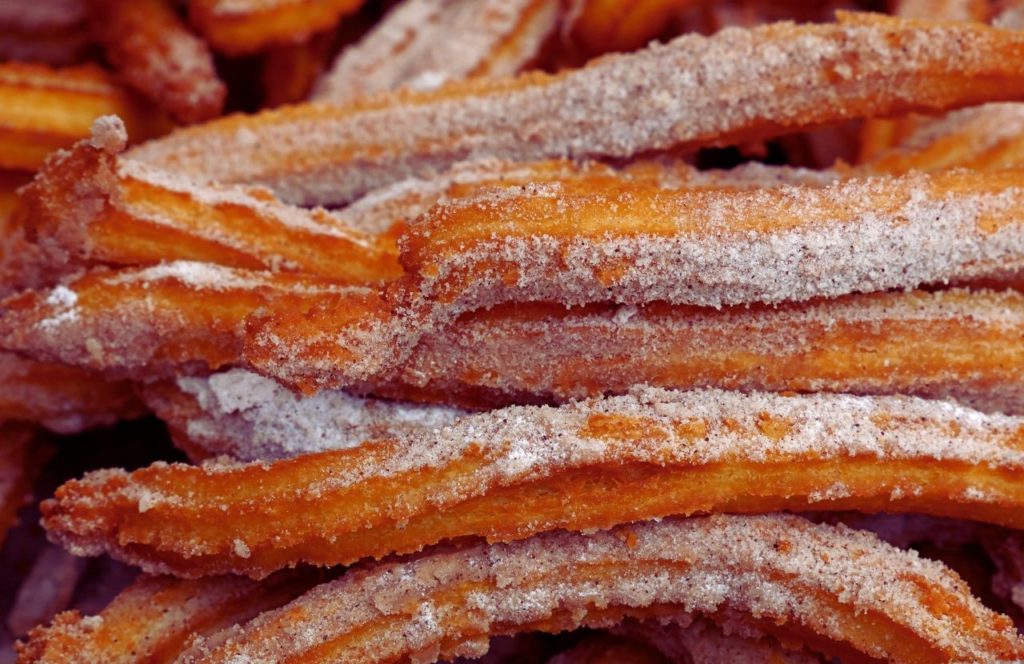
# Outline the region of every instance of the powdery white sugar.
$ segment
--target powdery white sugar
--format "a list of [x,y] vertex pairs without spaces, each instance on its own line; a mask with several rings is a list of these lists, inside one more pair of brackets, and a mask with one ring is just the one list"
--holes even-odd
[[40,321],[38,325],[41,330],[50,331],[66,323],[74,322],[78,317],[78,312],[75,307],[79,299],[75,292],[63,285],[57,285],[50,293],[45,300],[45,304],[56,309],[51,316]]
[[310,452],[355,447],[370,439],[430,431],[454,421],[466,413],[456,408],[395,402],[353,396],[342,391],[323,391],[313,396],[297,395],[271,380],[241,369],[234,369],[205,378],[181,377],[177,380],[178,388],[195,399],[203,413],[186,422],[187,432],[193,442],[216,454],[226,454],[241,460],[262,460],[279,459]]

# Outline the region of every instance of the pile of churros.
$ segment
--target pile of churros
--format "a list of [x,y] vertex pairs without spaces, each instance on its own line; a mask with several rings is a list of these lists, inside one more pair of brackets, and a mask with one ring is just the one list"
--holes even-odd
[[3,0],[0,16],[0,663],[547,662],[553,664],[641,663],[1024,662],[1024,3],[1001,0],[396,0]]

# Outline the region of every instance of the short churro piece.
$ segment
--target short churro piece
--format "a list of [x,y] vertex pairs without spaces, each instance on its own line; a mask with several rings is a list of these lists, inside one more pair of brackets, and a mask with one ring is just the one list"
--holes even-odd
[[556,29],[561,13],[559,0],[408,0],[394,7],[362,40],[343,51],[318,85],[313,99],[335,103],[350,102],[368,94],[405,88],[422,90],[435,88],[447,81],[479,76],[506,76],[515,74],[538,55],[544,42]]
[[168,0],[89,0],[91,31],[104,47],[107,58],[125,82],[168,113],[175,120],[187,124],[208,120],[221,114],[227,91],[225,86],[218,78],[211,53],[205,43],[189,32]]

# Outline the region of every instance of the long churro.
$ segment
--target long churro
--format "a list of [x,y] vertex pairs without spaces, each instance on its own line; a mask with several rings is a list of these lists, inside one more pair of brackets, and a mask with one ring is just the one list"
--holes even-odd
[[[568,310],[557,304],[514,304],[468,314],[438,333],[424,335],[404,363],[368,382],[370,391],[391,396],[450,402],[462,398],[467,405],[496,405],[540,399],[559,401],[625,391],[635,383],[678,389],[713,387],[725,389],[876,394],[906,393],[937,398],[952,398],[983,410],[1024,414],[1024,393],[1020,389],[1024,359],[1024,296],[1017,293],[955,291],[878,293],[805,304],[717,310],[656,304],[641,307],[600,305]],[[298,352],[290,364],[258,364],[261,370],[305,386],[340,387],[348,381],[331,370],[327,353],[314,365]]]
[[583,69],[556,75],[532,74],[513,79],[482,79],[451,83],[435,91],[391,93],[346,106],[308,104],[247,116],[236,116],[178,132],[130,151],[132,157],[191,176],[267,185],[288,203],[325,204],[351,201],[369,191],[410,176],[430,175],[466,158],[494,157],[522,161],[556,157],[621,158],[648,151],[732,144],[852,118],[922,110],[941,111],[971,104],[1024,97],[1024,69],[1019,65],[1024,35],[981,25],[912,21],[843,13],[838,24],[806,25],[779,23],[752,29],[728,29],[709,38],[689,36],[633,54],[606,57]]
[[368,442],[358,448],[310,454],[270,464],[155,465],[139,471],[104,470],[65,484],[41,507],[50,536],[79,554],[109,553],[151,572],[190,576],[239,572],[258,577],[302,561],[322,565],[347,564],[363,558],[415,551],[440,541],[478,535],[493,541],[520,539],[551,529],[585,530],[670,515],[716,512],[760,513],[791,509],[915,512],[961,517],[1016,527],[1023,525],[1024,484],[1016,480],[1024,463],[1020,442],[1024,419],[982,413],[950,404],[903,397],[745,395],[719,391],[669,392],[644,387],[624,396],[572,403],[559,408],[517,407],[464,417],[436,431]]
[[281,609],[263,614],[247,625],[215,636],[213,643],[200,642],[185,662],[278,661],[289,659],[378,662],[408,659],[424,661],[485,654],[489,636],[528,631],[558,632],[579,626],[608,627],[628,617],[656,617],[681,610],[720,619],[736,614],[779,638],[802,640],[828,655],[877,658],[899,663],[1012,660],[1024,655],[1024,645],[1007,618],[991,612],[969,594],[965,583],[941,564],[892,548],[868,534],[810,523],[792,516],[719,517],[641,524],[590,535],[550,534],[519,543],[434,551],[417,559],[367,566],[316,588]]

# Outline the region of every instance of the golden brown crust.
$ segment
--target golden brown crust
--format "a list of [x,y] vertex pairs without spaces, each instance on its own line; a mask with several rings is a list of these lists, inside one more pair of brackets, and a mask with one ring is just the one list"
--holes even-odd
[[270,45],[300,41],[314,33],[331,28],[344,16],[359,9],[365,0],[188,0],[189,19],[217,51],[237,56],[252,53]]
[[155,465],[132,473],[109,469],[66,484],[42,508],[49,535],[78,553],[109,553],[151,571],[192,576],[230,572],[260,576],[300,562],[331,565],[419,549],[439,541],[474,536],[502,542],[553,529],[583,530],[670,515],[715,512],[759,513],[793,509],[917,512],[966,518],[1021,527],[1024,485],[1017,479],[1024,464],[1020,443],[1024,420],[905,397],[745,395],[720,391],[668,392],[645,387],[625,396],[572,403],[558,408],[517,407],[464,417],[435,431],[369,442],[358,448],[310,454],[270,464]]
[[93,121],[100,115],[115,114],[122,118],[136,140],[154,136],[166,129],[167,123],[142,101],[117,85],[109,74],[93,64],[58,69],[38,64],[0,62],[0,167],[33,170],[41,166],[47,154],[56,149],[69,147],[77,140],[88,137]]
[[99,145],[95,138],[78,142],[71,150],[49,157],[43,169],[21,195],[18,219],[43,252],[40,262],[50,279],[93,265],[149,265],[172,260],[192,260],[246,269],[309,273],[344,283],[370,283],[391,280],[402,274],[393,237],[377,237],[349,227],[340,219],[323,209],[305,210],[285,205],[263,188],[198,183],[127,160],[118,155],[124,144]]
[[181,123],[188,124],[209,120],[220,115],[227,93],[226,87],[218,78],[211,53],[205,43],[189,32],[167,0],[141,0],[130,2],[115,0],[88,0],[91,33],[104,47],[107,59],[117,71],[121,79]]
[[37,627],[30,632],[26,641],[18,645],[19,661],[24,664],[69,664],[86,661],[102,661],[109,664],[172,663],[186,649],[192,639],[243,623],[264,611],[276,609],[309,589],[321,575],[313,573],[283,572],[257,583],[240,577],[220,577],[192,581],[166,577],[142,576],[120,594],[97,616],[84,616],[75,610],[61,613],[48,625]]
[[[624,56],[608,56],[585,68],[553,76],[532,73],[515,79],[480,79],[453,83],[431,92],[394,92],[345,106],[306,104],[249,116],[236,116],[182,131],[132,151],[131,155],[154,165],[203,178],[268,185],[286,202],[332,204],[350,201],[371,190],[413,175],[430,175],[468,158],[494,157],[522,161],[558,157],[627,158],[649,151],[733,144],[851,118],[919,110],[939,111],[975,103],[1014,98],[1024,93],[1024,70],[1020,65],[1024,39],[1019,33],[970,24],[915,22],[868,15],[843,15],[840,23],[812,25],[774,24],[752,29],[725,30],[710,38],[685,36],[667,45]],[[692,71],[706,69],[707,76],[694,77]]]
[[184,662],[286,661],[426,661],[485,654],[489,636],[529,631],[559,632],[581,626],[608,627],[627,617],[655,618],[679,614],[680,608],[718,620],[720,612],[738,614],[783,637],[806,638],[826,654],[910,663],[1013,659],[1024,653],[1024,645],[1006,617],[992,613],[971,596],[962,580],[941,565],[895,549],[866,534],[775,515],[759,517],[716,517],[625,526],[588,536],[556,532],[513,545],[478,545],[456,550],[437,550],[415,559],[367,566],[316,588],[280,610],[266,613],[242,628],[224,632],[209,646],[201,640]]

